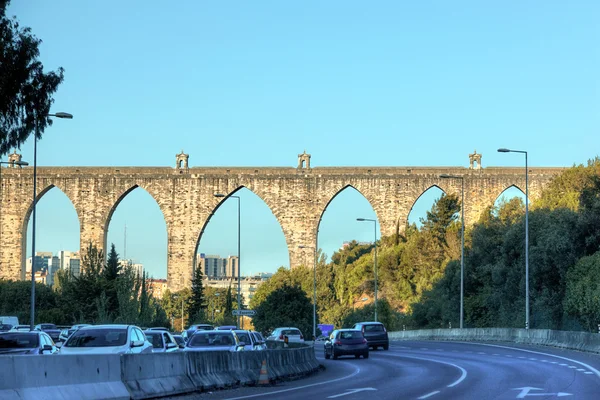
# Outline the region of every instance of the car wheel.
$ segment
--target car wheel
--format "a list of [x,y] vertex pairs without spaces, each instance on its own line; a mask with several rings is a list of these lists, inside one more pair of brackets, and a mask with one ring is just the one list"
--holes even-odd
[[330,356],[327,352],[326,350],[324,354],[325,358],[326,359],[330,359]]
[[389,344],[387,344],[383,346],[383,350],[388,350],[389,348]]
[[369,357],[369,353],[367,352],[363,354],[363,358],[366,359],[370,358]]

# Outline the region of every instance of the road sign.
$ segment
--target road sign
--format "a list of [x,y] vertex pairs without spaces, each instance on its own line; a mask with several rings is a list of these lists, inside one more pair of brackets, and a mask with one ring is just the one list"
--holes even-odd
[[254,316],[255,314],[255,310],[233,310],[232,313],[233,316]]

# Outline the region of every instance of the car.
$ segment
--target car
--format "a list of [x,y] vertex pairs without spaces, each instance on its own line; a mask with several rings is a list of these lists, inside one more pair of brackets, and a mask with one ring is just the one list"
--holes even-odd
[[237,326],[233,325],[222,325],[224,326],[219,326],[214,329],[216,330],[237,330],[238,328]]
[[338,330],[334,330],[330,335],[324,346],[324,355],[327,360],[331,357],[335,360],[340,356],[347,355],[353,355],[358,359],[362,354],[363,358],[369,358],[369,348],[368,343],[361,330],[353,329],[340,329]]
[[16,325],[11,328],[11,332],[16,332],[14,331],[21,332],[29,332],[31,329],[30,325]]
[[201,331],[197,331],[189,338],[183,351],[189,352],[204,351],[228,351],[232,352],[243,351],[245,347],[245,343],[240,341],[236,333],[232,330],[226,331],[220,331],[216,330],[208,331]]
[[15,326],[20,324],[19,323],[18,317],[14,316],[0,316],[0,324],[7,324]]
[[72,354],[129,354],[152,353],[152,345],[139,327],[131,325],[107,324],[109,325],[98,325],[83,327],[74,332],[60,348],[59,354],[65,355]]
[[0,324],[0,332],[6,332],[10,331],[13,327],[13,325],[9,324]]
[[60,334],[59,337],[59,341],[63,342],[67,340],[70,335],[77,330],[83,327],[88,326],[92,326],[89,324],[77,324],[67,329],[63,329]]
[[169,332],[169,329],[165,327],[150,327],[145,330],[145,332],[148,331],[165,331]]
[[158,330],[151,330],[149,329],[143,332],[145,333],[147,339],[152,345],[152,353],[162,353],[178,351],[179,350],[179,346],[176,341],[173,337],[168,331]]
[[282,341],[286,343],[294,342],[297,343],[304,343],[304,337],[299,329],[294,327],[280,327],[275,329],[267,339],[267,340]]
[[239,340],[245,344],[245,351],[261,350],[265,350],[266,348],[265,342],[260,333],[254,331],[242,330],[233,330],[237,335]]
[[180,349],[185,347],[185,341],[182,335],[173,335],[173,337],[177,343]]
[[318,342],[324,342],[328,340],[328,336],[320,336],[315,340]]
[[56,324],[46,323],[35,325],[34,330],[38,331],[42,331],[48,334],[53,340],[54,341],[59,341],[61,330],[57,328]]
[[366,340],[367,340],[369,346],[374,350],[381,346],[385,350],[389,350],[389,340],[387,331],[383,323],[377,322],[360,322],[353,325],[352,329],[357,329],[362,331]]
[[195,324],[193,325],[192,325],[187,329],[182,332],[182,336],[186,342],[196,330],[214,330],[214,326],[209,324]]
[[34,331],[30,332],[8,332],[0,333],[0,355],[31,355],[54,354],[58,352],[58,349],[49,335],[41,331]]
[[250,331],[251,335],[255,337],[256,342],[254,350],[267,350],[266,341],[262,335],[262,334],[256,331]]

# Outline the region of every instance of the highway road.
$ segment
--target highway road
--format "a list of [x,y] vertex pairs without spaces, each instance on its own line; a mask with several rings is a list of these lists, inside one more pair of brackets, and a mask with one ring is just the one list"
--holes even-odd
[[324,360],[322,345],[317,344],[315,351],[320,362],[325,366],[326,370],[305,378],[268,387],[246,387],[175,397],[181,400],[201,399],[269,399],[303,400],[332,399],[348,400],[367,399],[371,400],[382,399],[550,399],[561,397],[575,399],[600,399],[600,356],[546,347],[509,344],[480,344],[456,342],[415,341],[392,342],[388,351],[371,351],[369,359],[343,357],[337,360]]

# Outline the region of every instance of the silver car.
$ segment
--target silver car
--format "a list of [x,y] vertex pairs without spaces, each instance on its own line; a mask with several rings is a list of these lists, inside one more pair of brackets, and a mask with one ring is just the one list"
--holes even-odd
[[248,351],[265,350],[266,348],[264,339],[260,333],[254,331],[242,330],[234,330],[240,341],[244,343],[245,350]]
[[105,325],[89,326],[81,328],[73,333],[61,347],[59,354],[127,354],[152,353],[152,344],[148,341],[140,328],[136,326],[128,325],[115,325]]
[[179,351],[179,346],[176,341],[174,337],[169,332],[160,330],[146,330],[144,332],[148,341],[152,344],[153,349],[152,350],[153,353],[157,353],[172,352]]
[[238,338],[237,334],[233,331],[218,331],[214,330],[212,331],[197,331],[189,338],[183,351],[231,351],[229,352],[243,351],[245,343],[241,342]]

